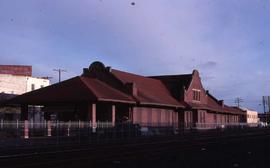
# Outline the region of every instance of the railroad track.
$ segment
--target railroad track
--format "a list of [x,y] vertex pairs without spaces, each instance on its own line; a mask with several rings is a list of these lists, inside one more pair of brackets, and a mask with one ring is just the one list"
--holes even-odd
[[[100,141],[97,143],[92,143],[92,141],[85,141],[79,142],[73,138],[73,141],[69,142],[67,139],[64,143],[60,141],[59,143],[54,142],[56,138],[43,138],[43,141],[49,140],[49,144],[47,143],[42,143],[42,142],[33,146],[23,146],[25,145],[19,146],[10,146],[2,148],[0,146],[1,154],[0,152],[0,157],[3,155],[8,155],[14,153],[18,153],[23,150],[23,153],[28,153],[34,150],[36,152],[40,152],[50,150],[64,149],[77,148],[83,148],[95,145],[96,146],[103,145],[101,146],[106,145],[108,146],[121,143],[121,144],[126,143],[142,143],[150,141],[159,141],[171,139],[186,140],[186,139],[191,140],[195,138],[197,139],[199,138],[203,139],[204,138],[218,137],[234,135],[237,133],[224,134],[219,132],[212,132],[209,134],[208,132],[207,134],[203,133],[190,134],[190,133],[186,134],[182,134],[179,136],[168,136],[146,137],[148,138],[142,137],[133,137],[122,139],[111,139]],[[256,130],[256,133],[268,131],[270,131],[270,129],[265,129],[263,130],[259,129],[261,130]],[[244,134],[252,133],[255,131],[253,130],[251,131],[245,132]],[[31,144],[32,142],[28,140],[23,140],[27,143]],[[240,133],[243,134],[243,132]],[[110,143],[107,142],[110,141]]]
[[[190,139],[182,139],[172,138],[168,140],[153,141],[145,142],[138,142],[123,144],[113,144],[101,146],[89,146],[85,145],[77,149],[62,149],[58,148],[57,150],[35,152],[22,154],[11,155],[1,156],[0,159],[1,166],[7,168],[10,166],[13,168],[29,167],[27,168],[36,167],[59,167],[63,166],[68,167],[73,167],[73,164],[83,163],[93,165],[107,164],[119,161],[133,159],[139,159],[134,156],[146,157],[154,159],[159,157],[163,154],[176,150],[184,150],[182,151],[198,148],[198,149],[206,145],[208,146],[214,144],[226,142],[227,143],[235,141],[241,141],[249,139],[256,139],[262,137],[270,136],[270,130],[262,130],[264,131],[253,132],[249,132],[239,135],[226,135],[218,137],[214,136],[206,136],[198,137],[190,142]],[[9,165],[12,163],[16,163],[17,164]]]

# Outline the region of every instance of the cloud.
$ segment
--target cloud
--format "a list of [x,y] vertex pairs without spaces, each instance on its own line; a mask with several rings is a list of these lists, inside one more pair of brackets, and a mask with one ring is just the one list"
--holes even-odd
[[1,64],[29,64],[34,66],[34,75],[51,76],[57,77],[51,69],[60,67],[68,70],[64,77],[68,78],[75,75],[80,75],[83,67],[87,67],[92,61],[99,60],[115,68],[144,75],[175,74],[191,73],[193,69],[199,69],[202,76],[205,87],[219,98],[230,99],[237,97],[243,97],[246,101],[250,98],[259,100],[262,94],[269,94],[270,89],[266,84],[268,80],[267,75],[270,69],[268,65],[270,49],[269,37],[270,23],[266,21],[270,16],[269,3],[258,1],[207,1],[210,3],[199,1],[184,1],[172,0],[168,1],[158,0],[137,0],[133,6],[127,0],[115,0],[91,1],[83,0],[78,2],[61,0],[56,1],[31,0],[26,2],[12,1],[0,1],[0,58]]

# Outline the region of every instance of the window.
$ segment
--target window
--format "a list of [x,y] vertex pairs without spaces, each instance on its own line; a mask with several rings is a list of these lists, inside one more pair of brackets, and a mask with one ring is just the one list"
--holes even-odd
[[199,122],[201,123],[205,123],[206,119],[205,120],[206,116],[206,112],[202,111],[200,111],[198,112],[199,118]]
[[148,124],[147,122],[148,125],[152,123],[152,109],[155,113],[154,109],[150,108],[149,109],[149,110],[147,114],[147,120]]
[[35,84],[31,84],[31,89],[32,91],[35,90]]
[[161,109],[158,109],[157,112],[157,121],[159,125],[161,122]]
[[193,90],[193,100],[200,101],[200,90]]
[[166,125],[169,121],[170,116],[168,115],[170,115],[169,112],[170,111],[165,111],[165,123]]

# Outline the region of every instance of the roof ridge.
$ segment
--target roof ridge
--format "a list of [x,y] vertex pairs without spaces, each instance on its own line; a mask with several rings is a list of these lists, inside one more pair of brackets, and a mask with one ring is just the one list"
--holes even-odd
[[[170,91],[166,86],[161,80],[131,73],[114,69],[112,69],[112,74],[113,74],[120,80],[124,83],[126,83],[133,82],[137,84],[138,92],[138,96],[131,96],[136,100],[141,103],[145,104],[147,101],[147,104],[160,104],[160,105],[164,106],[165,103],[167,107],[170,103],[173,106],[184,106],[178,100],[173,97]],[[157,90],[153,88],[157,88],[161,90]]]
[[209,93],[209,91],[205,93],[210,96],[212,99],[218,103],[219,103],[220,100],[216,98],[216,97]]
[[[118,94],[122,94],[121,95],[131,99],[134,101],[135,101],[133,97],[123,92],[122,91],[110,86],[110,85],[105,82],[102,82],[104,81],[97,79],[99,78],[92,78],[92,80],[94,80],[99,83],[99,84],[109,88],[110,89],[118,93]],[[83,77],[81,76],[80,78],[84,85],[92,91],[97,98],[98,99],[102,99],[102,96],[90,85],[92,84],[87,84],[87,81],[81,79],[85,78],[85,79],[89,80],[91,79],[88,79],[92,77]]]
[[174,75],[161,75],[147,76],[148,77],[152,77],[150,78],[155,77],[176,77],[187,76],[191,76],[194,74],[176,74]]
[[106,86],[115,91],[127,97],[132,98],[131,96],[123,92],[122,91],[110,86],[110,85],[98,79],[97,78],[97,82],[101,83],[101,84]]
[[[92,94],[93,92],[95,96],[98,100],[98,95],[96,91],[89,85],[87,85],[86,81],[82,80],[84,78],[90,78],[88,77],[78,76],[80,80],[84,85],[86,87],[91,90]],[[89,90],[88,91],[89,93]]]
[[[126,73],[124,74],[132,75],[138,77],[143,78],[154,81],[160,81],[160,80],[152,78],[148,76],[139,75],[137,74],[124,71],[123,71],[116,69],[112,69],[113,71],[117,71],[121,73]],[[117,76],[116,78],[118,79]]]

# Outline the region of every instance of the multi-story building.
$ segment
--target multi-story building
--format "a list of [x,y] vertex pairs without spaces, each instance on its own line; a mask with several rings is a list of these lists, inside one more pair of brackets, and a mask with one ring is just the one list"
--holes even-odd
[[14,94],[18,95],[31,91],[44,87],[45,87],[50,85],[50,80],[49,82],[48,78],[44,78],[32,77],[32,68],[31,66],[13,65],[0,65],[0,93]]
[[246,108],[241,108],[242,110],[246,112],[246,123],[251,126],[258,126],[259,120],[260,120],[258,116],[258,112],[257,111]]

